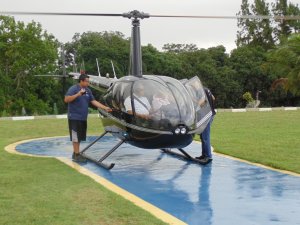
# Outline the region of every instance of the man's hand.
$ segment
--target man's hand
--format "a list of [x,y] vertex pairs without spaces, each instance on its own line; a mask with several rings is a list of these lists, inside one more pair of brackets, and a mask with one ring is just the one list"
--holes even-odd
[[105,106],[105,108],[102,108],[107,112],[112,112],[112,109],[109,107]]
[[86,91],[83,87],[77,94],[79,96],[81,96],[86,93]]
[[71,96],[65,96],[64,101],[65,103],[69,103],[73,101],[77,98],[81,96],[86,93],[86,91],[83,87],[80,91],[75,94]]
[[109,107],[95,100],[93,100],[92,99],[91,104],[96,107],[106,111],[107,112],[112,112],[112,109]]

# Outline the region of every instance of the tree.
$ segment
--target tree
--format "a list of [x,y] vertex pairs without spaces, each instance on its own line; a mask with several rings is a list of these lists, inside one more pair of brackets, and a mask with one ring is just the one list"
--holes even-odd
[[[296,20],[275,20],[276,25],[274,29],[275,39],[280,41],[281,43],[282,39],[287,38],[290,34],[294,33],[298,33],[300,29],[300,22]],[[287,0],[276,0],[276,2],[272,4],[272,11],[274,15],[281,16],[288,16],[293,15],[295,16],[300,15],[300,11],[298,5],[292,4],[293,3],[288,3]]]
[[[268,99],[269,89],[272,83],[274,78],[271,73],[267,70],[265,70],[262,66],[267,60],[266,52],[262,47],[258,46],[254,47],[255,46],[244,46],[236,49],[232,51],[230,58],[230,65],[233,70],[236,71],[235,77],[233,79],[237,81],[242,89],[242,93],[251,92],[253,96],[258,91],[262,91],[261,96],[262,104],[268,105]],[[241,94],[239,97],[242,98]]]
[[[278,20],[256,19],[238,19],[238,27],[237,38],[236,43],[238,47],[246,45],[261,46],[265,49],[269,49],[275,46],[273,45],[279,43],[283,40],[281,39],[287,38],[289,34],[294,33],[298,33],[300,29],[300,22],[297,20]],[[273,3],[271,5],[264,0],[254,0],[254,4],[249,4],[248,0],[242,0],[241,9],[237,15],[251,15],[288,16],[293,15],[295,16],[300,15],[300,11],[297,4],[288,3],[287,0],[277,0]]]
[[174,53],[191,52],[196,51],[198,50],[197,46],[194,44],[177,44],[171,43],[173,44],[165,44],[162,49],[166,52],[173,53]]
[[[254,35],[255,23],[253,20],[247,19],[238,19],[238,24],[237,24],[239,29],[237,33],[237,38],[236,43],[238,47],[243,46],[241,45],[246,45],[250,44],[252,40],[252,36]],[[250,10],[250,6],[248,2],[248,0],[242,0],[241,9],[242,10],[237,13],[238,16],[247,15],[251,15]]]
[[196,75],[200,78],[204,86],[206,86],[210,88],[216,97],[216,106],[221,108],[228,107],[234,107],[240,105],[240,100],[235,97],[238,96],[242,93],[241,88],[239,84],[235,79],[236,72],[230,67],[229,62],[229,57],[224,46],[219,46],[206,49],[201,49],[196,51],[188,52],[183,52],[177,55],[180,57],[181,65],[183,71],[183,78],[190,78]]
[[287,82],[285,82],[285,88],[296,96],[300,97],[300,60],[299,62],[300,56],[300,35],[297,34],[292,35],[285,41],[280,45],[275,48],[268,56],[268,64],[271,71],[275,74],[277,78],[287,78]]
[[[238,19],[238,28],[240,29],[237,33],[237,38],[236,43],[238,47],[246,45],[259,46],[263,47],[265,49],[269,49],[274,46],[273,31],[270,20],[262,19]],[[238,16],[245,15],[270,15],[269,4],[264,1],[266,0],[255,0],[253,4],[249,5],[248,0],[242,0],[241,11],[237,14]]]
[[26,25],[22,22],[16,22],[13,17],[0,16],[0,73],[3,87],[2,91],[5,98],[1,103],[0,110],[4,111],[9,115],[19,115],[24,106],[28,114],[39,113],[47,113],[52,110],[49,104],[54,104],[53,90],[55,93],[55,82],[52,78],[48,80],[34,77],[35,74],[44,74],[49,72],[53,72],[56,66],[57,54],[57,42],[53,36],[43,31],[40,24],[33,22],[29,23]]
[[86,71],[90,74],[98,74],[96,63],[96,58],[98,58],[101,74],[102,72],[104,76],[107,73],[112,73],[111,59],[114,61],[115,72],[120,76],[127,75],[129,70],[129,62],[130,40],[124,36],[121,32],[85,32],[81,34],[75,34],[72,42],[66,44],[66,48],[68,55],[68,59],[71,59],[70,54],[71,53],[76,56],[76,60],[79,65],[84,61]]

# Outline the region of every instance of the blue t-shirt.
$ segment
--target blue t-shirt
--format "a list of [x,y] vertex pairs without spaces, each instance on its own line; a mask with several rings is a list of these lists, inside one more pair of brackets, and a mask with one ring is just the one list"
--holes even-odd
[[[68,118],[74,120],[79,120],[83,121],[87,120],[88,113],[88,109],[89,103],[95,99],[90,89],[85,87],[86,93],[81,96],[78,97],[73,101],[69,103],[68,104]],[[81,89],[80,85],[78,84],[71,87],[70,87],[65,96],[71,96],[77,94]]]

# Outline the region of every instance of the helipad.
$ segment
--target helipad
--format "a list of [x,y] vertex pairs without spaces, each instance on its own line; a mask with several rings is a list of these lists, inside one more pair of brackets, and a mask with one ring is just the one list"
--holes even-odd
[[[116,164],[112,170],[108,171],[90,162],[79,165],[149,203],[179,219],[175,224],[181,221],[193,225],[199,224],[210,225],[230,225],[234,224],[251,225],[264,225],[268,224],[293,225],[300,224],[300,176],[287,174],[217,155],[214,155],[213,163],[206,166],[186,162],[172,156],[166,155],[158,150],[147,150],[137,148],[124,144],[106,160],[107,163],[112,162]],[[16,145],[16,150],[23,153],[46,156],[63,157],[70,162],[72,150],[71,143],[67,137],[60,137],[35,140]],[[117,140],[113,137],[106,137],[92,148],[90,154],[96,157],[101,152],[105,151]],[[202,145],[196,142],[184,149],[193,155],[199,155]],[[96,137],[89,137],[87,142],[81,145],[86,145]]]

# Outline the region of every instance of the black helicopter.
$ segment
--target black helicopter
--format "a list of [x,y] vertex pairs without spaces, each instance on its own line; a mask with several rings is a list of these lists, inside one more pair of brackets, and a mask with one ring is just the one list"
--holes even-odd
[[[211,109],[208,102],[200,79],[196,76],[189,80],[184,80],[180,81],[170,77],[157,75],[142,75],[142,60],[140,40],[140,19],[147,18],[150,16],[135,10],[122,16],[132,19],[131,53],[130,64],[131,71],[129,75],[118,79],[107,78],[93,75],[89,75],[90,86],[101,91],[105,89],[106,91],[101,101],[114,110],[110,114],[100,109],[99,111],[104,118],[102,120],[105,128],[105,132],[93,142],[80,152],[87,158],[108,169],[112,168],[115,164],[105,165],[102,161],[106,158],[124,142],[128,143],[134,146],[146,149],[162,149],[164,152],[174,154],[193,161],[200,162],[182,149],[192,143],[194,133],[200,133],[204,130],[212,115]],[[121,141],[99,160],[92,159],[85,153],[91,146],[102,138],[106,133],[110,133],[119,138]],[[170,148],[177,148],[182,154],[171,151]],[[78,74],[70,73],[74,76],[78,76]]]
[[[212,116],[211,108],[208,102],[200,79],[196,76],[190,79],[178,80],[170,77],[159,75],[144,75],[142,71],[142,60],[140,36],[140,20],[151,17],[200,18],[243,19],[299,19],[299,16],[292,17],[276,16],[278,17],[264,16],[258,16],[246,15],[233,17],[229,16],[185,16],[151,15],[135,10],[128,13],[118,14],[99,14],[77,13],[48,13],[26,12],[0,12],[0,14],[43,15],[74,16],[116,16],[131,19],[132,23],[131,43],[130,52],[130,74],[120,79],[89,75],[90,85],[94,88],[105,92],[101,102],[112,108],[113,112],[109,113],[100,109],[99,111],[103,118],[102,120],[106,131],[81,151],[81,154],[88,159],[107,169],[113,168],[114,164],[106,165],[103,161],[121,145],[125,142],[138,147],[146,149],[161,149],[163,152],[178,156],[184,159],[193,161],[198,163],[202,163],[182,149],[187,146],[192,142],[194,134],[202,132],[205,128]],[[117,144],[99,159],[92,158],[86,154],[86,151],[108,133],[110,133],[120,139]],[[64,77],[71,76],[75,79],[79,77],[80,73],[69,73],[67,76],[64,70]],[[177,149],[181,152],[170,151],[171,148]]]

